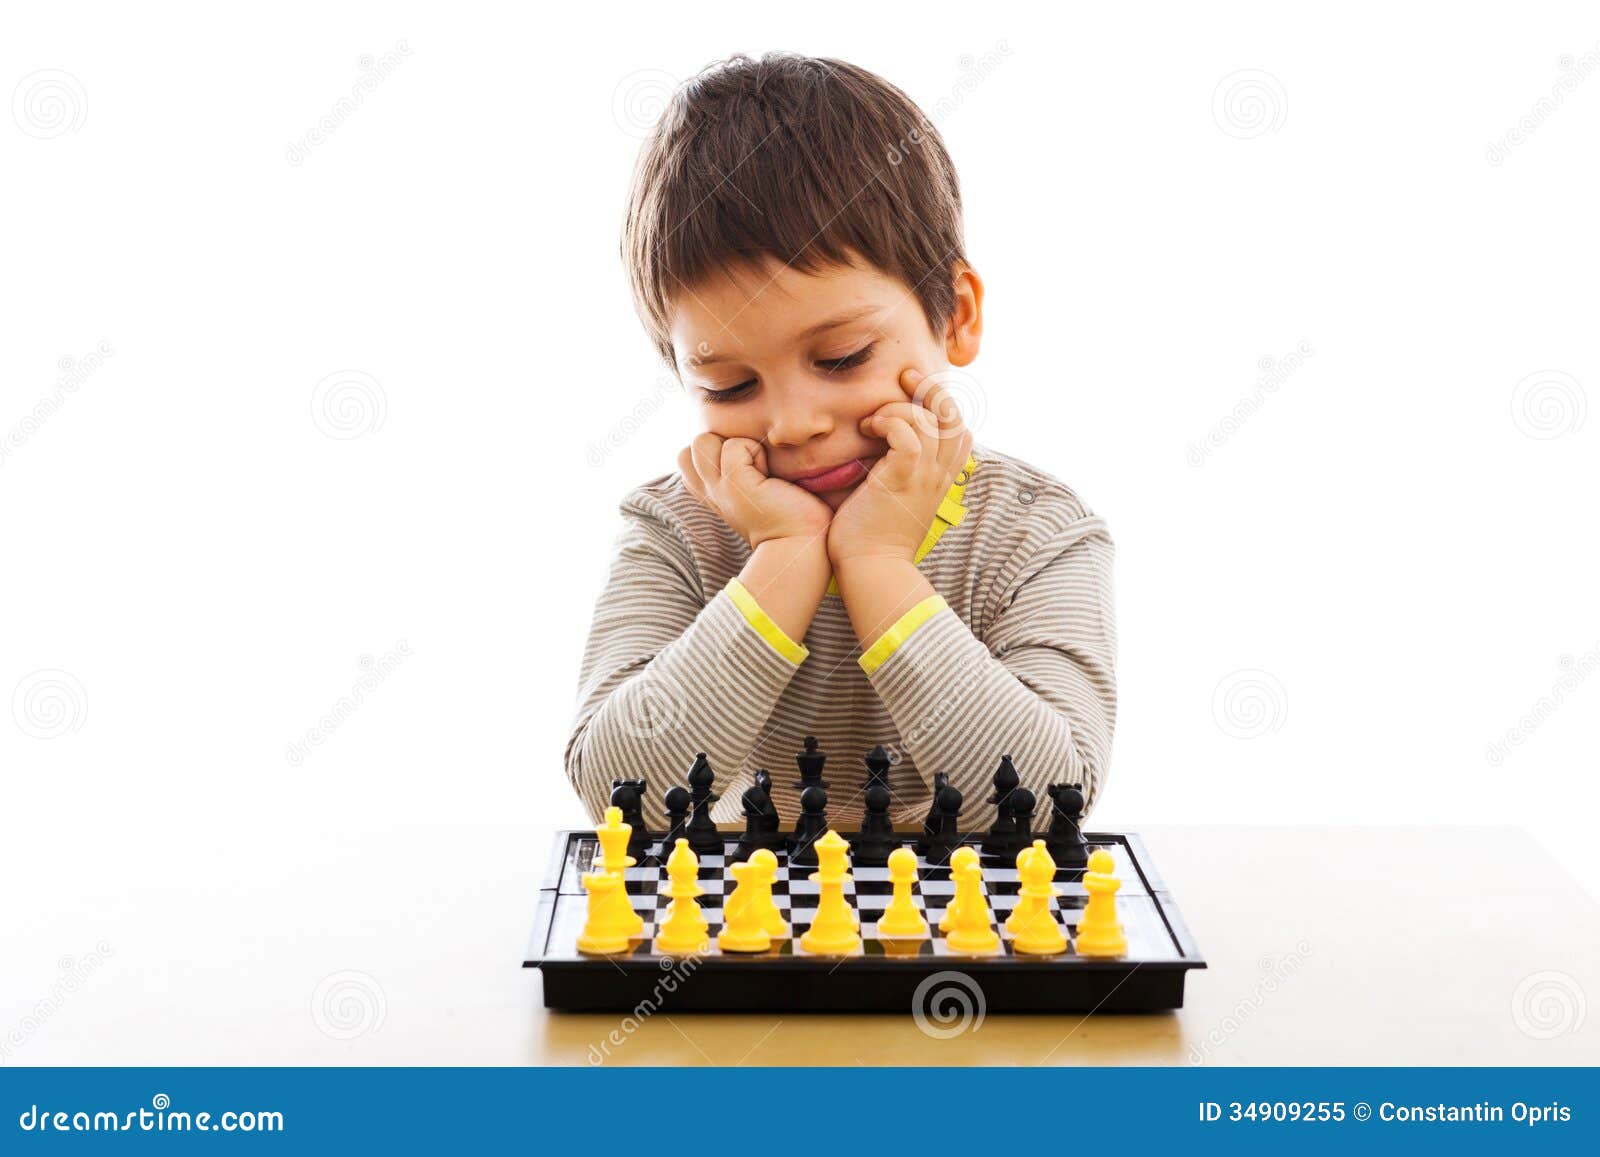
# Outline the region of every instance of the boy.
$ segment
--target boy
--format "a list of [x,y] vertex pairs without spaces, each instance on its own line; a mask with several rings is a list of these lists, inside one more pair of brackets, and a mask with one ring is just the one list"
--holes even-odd
[[1007,754],[1037,801],[1037,828],[1049,818],[1049,783],[1080,783],[1091,807],[1104,787],[1116,710],[1111,540],[1104,523],[1049,474],[973,442],[940,378],[978,357],[984,285],[964,257],[957,175],[935,128],[898,88],[848,63],[784,54],[731,57],[683,85],[640,152],[622,238],[637,309],[658,350],[691,394],[705,428],[678,457],[679,471],[645,483],[622,501],[624,524],[586,648],[565,770],[592,817],[600,818],[615,779],[647,780],[646,823],[665,826],[662,798],[703,750],[717,775],[717,820],[738,820],[741,792],[764,767],[787,828],[797,814],[795,753],[810,734],[828,755],[829,822],[850,829],[862,817],[863,754],[880,742],[891,752],[892,818],[903,823],[923,818],[939,772],[964,794],[962,830],[980,829],[993,819],[991,776]]

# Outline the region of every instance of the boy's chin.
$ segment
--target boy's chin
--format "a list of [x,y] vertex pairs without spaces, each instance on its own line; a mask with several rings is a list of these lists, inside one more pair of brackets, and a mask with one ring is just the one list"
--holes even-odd
[[849,486],[817,495],[832,509],[836,511],[866,479],[862,479]]

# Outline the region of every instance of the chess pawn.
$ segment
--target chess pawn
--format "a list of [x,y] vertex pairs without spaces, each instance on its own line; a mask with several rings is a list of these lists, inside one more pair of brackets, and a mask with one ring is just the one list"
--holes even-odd
[[830,830],[813,844],[820,868],[809,877],[819,885],[819,901],[815,916],[810,926],[800,939],[800,948],[809,953],[832,955],[846,955],[860,950],[860,938],[857,932],[858,922],[843,896],[843,885],[850,880],[848,869],[848,844],[835,832]]
[[667,918],[655,936],[655,948],[658,954],[699,954],[708,948],[706,920],[700,912],[696,899],[704,891],[698,884],[698,859],[692,851],[686,838],[679,838],[667,862],[668,886],[667,893],[671,898]]
[[934,808],[925,824],[924,838],[917,843],[915,850],[932,864],[939,865],[949,861],[953,852],[962,845],[958,827],[963,798],[960,790],[950,785],[946,776],[943,784],[936,789]]
[[1114,859],[1105,848],[1098,848],[1088,857],[1088,869],[1082,880],[1090,897],[1076,928],[1074,948],[1079,955],[1090,957],[1113,957],[1127,954],[1127,944],[1123,928],[1117,914],[1115,896],[1121,885],[1114,875]]
[[623,882],[620,876],[602,871],[586,874],[581,879],[588,896],[586,919],[577,941],[577,947],[580,952],[592,955],[610,955],[628,951],[630,937],[627,928],[617,924],[615,898],[623,892]]
[[802,866],[814,866],[818,864],[817,853],[814,848],[814,843],[828,831],[828,823],[825,811],[827,803],[827,793],[821,786],[812,786],[805,789],[801,794],[801,814],[789,843],[791,863]]
[[854,862],[862,867],[879,867],[886,864],[891,853],[899,847],[899,839],[895,835],[888,811],[892,796],[886,785],[871,781],[865,792],[865,811],[860,832],[850,840]]
[[878,936],[885,938],[921,938],[929,935],[929,928],[926,920],[917,909],[912,898],[912,891],[917,873],[916,854],[903,846],[891,852],[887,861],[893,892],[891,902],[878,921],[876,927]]
[[663,837],[660,855],[662,859],[666,859],[671,849],[675,847],[677,840],[686,836],[687,821],[692,799],[690,792],[682,786],[673,786],[664,794],[664,804],[668,817],[668,828]]
[[1049,902],[1057,891],[1053,885],[1055,866],[1042,840],[1036,840],[1017,855],[1017,866],[1021,882],[1019,903],[1004,926],[1013,934],[1013,951],[1029,955],[1052,955],[1065,951],[1067,940]]
[[958,866],[952,859],[952,872],[956,881],[955,915],[945,943],[954,951],[969,955],[981,955],[993,953],[1000,948],[1000,936],[994,929],[992,914],[982,892],[982,870],[975,857],[962,859]]

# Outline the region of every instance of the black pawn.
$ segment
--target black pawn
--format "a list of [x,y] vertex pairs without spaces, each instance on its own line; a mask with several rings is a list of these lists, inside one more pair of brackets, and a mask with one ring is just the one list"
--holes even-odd
[[746,827],[736,847],[735,855],[740,860],[747,860],[754,851],[762,849],[776,850],[785,843],[778,833],[780,818],[771,800],[771,777],[764,768],[754,772],[754,785],[746,790],[741,797],[743,812],[746,818]]
[[1014,830],[1008,856],[1013,861],[1020,852],[1031,845],[1033,837],[1031,830],[1036,808],[1036,797],[1030,789],[1018,787],[1012,794]]
[[793,864],[803,866],[818,866],[818,860],[813,844],[829,830],[826,814],[827,796],[825,789],[813,785],[802,792],[800,802],[802,811],[790,842],[789,861]]
[[1052,802],[1050,826],[1045,836],[1047,850],[1059,868],[1081,868],[1087,865],[1088,845],[1080,826],[1086,799],[1079,785],[1053,784],[1046,789]]
[[686,837],[687,820],[692,801],[691,793],[683,786],[674,786],[664,794],[664,803],[668,816],[668,829],[663,838],[661,856],[663,862],[672,851],[677,839]]
[[888,812],[891,801],[891,792],[884,784],[873,782],[865,790],[865,812],[860,832],[850,838],[854,865],[866,867],[886,866],[889,854],[899,846],[900,842],[896,836]]
[[724,852],[724,842],[709,814],[710,804],[720,797],[712,793],[712,786],[715,778],[705,753],[698,753],[687,777],[692,795],[693,813],[684,831],[692,851],[700,855],[716,855]]
[[631,830],[627,848],[628,854],[638,859],[645,855],[651,842],[651,836],[646,826],[642,812],[643,798],[647,785],[645,781],[615,779],[609,803],[621,809],[623,822],[630,825]]
[[996,818],[980,848],[984,855],[1004,856],[1014,838],[1016,829],[1014,811],[1013,793],[1017,790],[1020,779],[1009,755],[1003,755],[993,778],[994,794],[988,802],[996,806]]
[[800,775],[799,791],[803,791],[810,787],[827,788],[827,783],[821,778],[827,755],[819,751],[817,739],[813,736],[805,736],[804,741],[804,750],[795,756]]

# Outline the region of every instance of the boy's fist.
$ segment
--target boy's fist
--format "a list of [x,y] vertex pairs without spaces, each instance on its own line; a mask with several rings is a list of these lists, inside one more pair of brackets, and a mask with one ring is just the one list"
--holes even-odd
[[835,564],[865,558],[914,559],[944,496],[967,460],[973,441],[949,391],[924,379],[922,372],[907,368],[899,380],[908,400],[890,402],[860,421],[862,433],[888,442],[888,451],[833,516],[828,535],[828,553]]
[[721,437],[709,432],[700,434],[678,456],[679,469],[689,490],[749,543],[752,551],[766,541],[785,538],[819,538],[826,534],[833,512],[822,499],[787,481],[769,476],[765,446],[751,439]]

